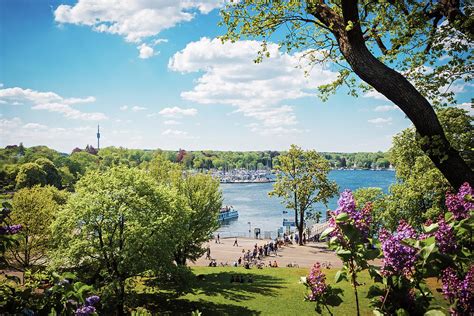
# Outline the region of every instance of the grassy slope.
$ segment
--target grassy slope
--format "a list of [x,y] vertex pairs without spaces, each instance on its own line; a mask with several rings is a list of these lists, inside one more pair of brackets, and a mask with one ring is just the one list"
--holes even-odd
[[[189,285],[193,288],[193,292],[177,297],[170,291],[161,291],[157,297],[155,293],[141,294],[141,301],[138,306],[148,303],[148,308],[161,314],[178,315],[189,315],[191,311],[198,309],[205,315],[297,315],[315,315],[314,304],[303,300],[306,291],[305,286],[299,283],[300,277],[308,274],[308,269],[283,268],[256,270],[258,269],[246,270],[242,268],[225,268],[193,267],[194,275],[203,275],[203,279],[198,278]],[[334,315],[355,315],[355,301],[353,291],[348,282],[342,282],[336,285],[344,290],[344,302],[338,307],[332,311]],[[372,311],[369,306],[369,301],[366,297],[367,291],[372,282],[364,272],[358,281],[367,285],[359,288],[360,305],[362,310],[362,315],[373,315]],[[231,276],[237,274],[253,277],[253,283],[230,283]],[[333,283],[335,270],[325,270],[328,283]],[[146,288],[139,286],[137,290],[141,292]],[[438,298],[438,294],[434,293]]]

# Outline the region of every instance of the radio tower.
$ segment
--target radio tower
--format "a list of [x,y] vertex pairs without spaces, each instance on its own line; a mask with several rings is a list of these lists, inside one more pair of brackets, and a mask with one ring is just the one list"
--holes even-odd
[[97,136],[97,150],[99,150],[100,146],[100,136],[99,125],[98,123]]

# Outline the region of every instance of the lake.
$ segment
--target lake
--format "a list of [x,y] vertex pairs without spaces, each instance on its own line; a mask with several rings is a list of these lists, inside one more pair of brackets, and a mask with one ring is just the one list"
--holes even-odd
[[[287,210],[281,203],[279,198],[275,197],[269,197],[268,194],[272,189],[273,183],[257,183],[241,184],[233,183],[231,184],[221,184],[224,198],[224,205],[233,206],[239,213],[239,218],[222,226],[219,230],[223,236],[230,235],[248,235],[249,228],[254,232],[254,228],[260,228],[262,232],[269,231],[276,233],[277,229],[282,226],[283,218],[294,219],[294,211],[288,209],[288,214],[283,214],[283,211]],[[382,171],[364,170],[334,170],[329,173],[329,178],[337,182],[340,191],[347,189],[355,190],[364,187],[380,187],[387,194],[389,186],[395,182],[395,172],[387,170]],[[322,204],[316,205],[315,209],[320,210],[324,218],[326,209],[335,209],[337,205],[338,196],[330,200],[327,208]]]

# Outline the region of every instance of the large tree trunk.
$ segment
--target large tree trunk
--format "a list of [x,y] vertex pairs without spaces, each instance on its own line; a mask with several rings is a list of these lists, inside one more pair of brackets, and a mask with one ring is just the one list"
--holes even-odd
[[[450,144],[445,135],[441,125],[432,106],[410,82],[402,75],[379,61],[366,47],[359,21],[359,15],[356,1],[350,0],[342,0],[343,21],[339,20],[340,17],[333,15],[324,7],[318,8],[321,12],[315,12],[315,16],[332,20],[337,24],[332,28],[338,42],[340,51],[350,65],[353,71],[363,80],[398,106],[407,116],[411,120],[420,136],[427,140],[423,142],[422,149],[454,188],[458,189],[464,182],[474,183],[474,173],[460,155]],[[353,25],[352,29],[345,30],[350,21]]]

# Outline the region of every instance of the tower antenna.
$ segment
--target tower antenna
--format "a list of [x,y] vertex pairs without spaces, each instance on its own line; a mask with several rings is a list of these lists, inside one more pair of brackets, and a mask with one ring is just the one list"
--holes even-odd
[[100,148],[100,136],[99,125],[98,123],[97,132],[97,150],[101,149]]

